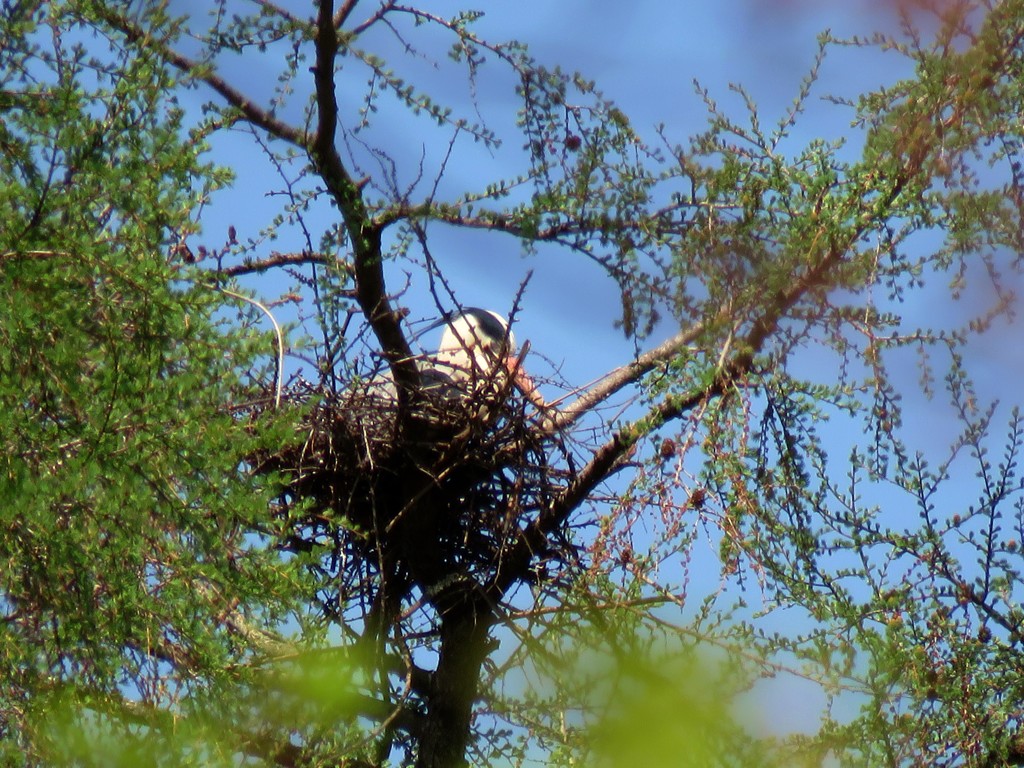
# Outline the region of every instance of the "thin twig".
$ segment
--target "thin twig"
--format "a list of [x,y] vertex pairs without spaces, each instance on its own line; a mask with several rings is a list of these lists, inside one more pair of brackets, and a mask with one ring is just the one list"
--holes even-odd
[[260,309],[270,320],[273,325],[276,336],[277,355],[275,369],[274,388],[275,392],[274,405],[275,409],[279,408],[282,395],[282,384],[284,361],[284,344],[283,333],[271,310],[259,301],[223,287],[211,285],[207,287],[213,288],[227,295],[245,302]]

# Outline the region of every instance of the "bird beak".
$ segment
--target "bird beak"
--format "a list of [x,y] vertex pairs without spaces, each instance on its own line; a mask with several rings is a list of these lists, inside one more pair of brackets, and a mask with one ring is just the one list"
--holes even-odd
[[522,362],[529,348],[529,342],[526,342],[517,358],[510,355],[505,358],[505,364],[514,385],[537,409],[545,409],[547,404],[531,378],[522,368]]

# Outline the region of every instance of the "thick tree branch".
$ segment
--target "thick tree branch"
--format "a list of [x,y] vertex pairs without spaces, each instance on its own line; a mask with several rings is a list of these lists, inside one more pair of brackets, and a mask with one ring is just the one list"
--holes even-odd
[[596,406],[625,387],[635,383],[644,375],[660,365],[676,358],[706,330],[705,323],[697,323],[690,328],[681,332],[640,356],[630,363],[613,370],[570,404],[561,408],[550,417],[546,427],[552,431],[559,431],[572,425],[583,415],[589,412]]
[[314,69],[316,102],[318,111],[317,128],[310,149],[318,171],[339,208],[351,241],[357,301],[379,342],[391,369],[398,394],[399,413],[405,413],[410,392],[419,382],[419,375],[411,349],[401,330],[400,315],[392,306],[386,292],[381,245],[381,228],[372,221],[361,195],[360,187],[352,178],[339,155],[335,144],[338,116],[334,77],[335,60],[339,50],[339,39],[333,16],[333,0],[322,0],[318,9],[316,40],[316,63]]

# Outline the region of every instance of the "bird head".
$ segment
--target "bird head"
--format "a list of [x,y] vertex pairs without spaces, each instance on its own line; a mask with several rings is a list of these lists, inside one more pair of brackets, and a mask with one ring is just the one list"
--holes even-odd
[[516,342],[505,318],[496,312],[477,308],[465,308],[444,318],[445,328],[437,353],[437,364],[455,381],[480,380],[500,368],[513,376],[514,384],[538,407],[544,402],[531,379],[521,369],[515,356]]
[[515,341],[506,320],[496,312],[474,308],[467,308],[445,319],[446,326],[438,349],[437,358],[439,364],[451,369],[451,375],[457,379],[475,378],[490,373],[493,368],[512,355],[515,349]]

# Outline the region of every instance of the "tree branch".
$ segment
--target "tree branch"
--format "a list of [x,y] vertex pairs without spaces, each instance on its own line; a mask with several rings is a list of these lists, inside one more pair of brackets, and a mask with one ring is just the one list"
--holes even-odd
[[[841,262],[850,245],[857,241],[867,226],[865,221],[854,227],[843,242],[834,244],[825,252],[817,263],[768,302],[769,309],[756,319],[730,362],[721,365],[712,382],[705,388],[682,395],[669,396],[642,417],[619,430],[603,445],[599,447],[569,485],[520,532],[506,560],[499,567],[486,592],[495,603],[524,575],[534,555],[545,550],[548,535],[564,524],[570,514],[586,499],[642,437],[689,412],[702,403],[724,395],[732,382],[748,373],[756,356],[793,306],[809,293],[828,286],[828,276]],[[639,368],[625,367],[620,374],[610,376],[610,384],[595,386],[595,404],[606,389],[628,385],[639,377],[645,364],[647,369],[675,355],[688,338],[696,338],[704,328],[699,324],[638,359]],[[905,179],[897,179],[884,204],[892,203]],[[577,419],[586,410],[582,407],[573,411],[569,421]]]
[[[343,4],[333,16],[333,22],[336,29],[340,29],[345,24],[360,0],[344,0]],[[386,8],[386,4],[382,4],[382,10]]]
[[410,391],[419,384],[419,373],[410,347],[401,330],[399,313],[394,310],[387,295],[381,247],[381,228],[372,221],[362,198],[360,187],[350,176],[335,146],[338,112],[334,78],[335,60],[339,50],[338,34],[333,20],[333,0],[322,0],[318,8],[316,39],[316,63],[313,69],[318,116],[316,133],[311,144],[311,154],[319,172],[342,214],[353,250],[353,267],[356,286],[356,300],[379,342],[393,374],[398,396],[398,420],[400,424],[406,411]]
[[307,139],[304,132],[275,117],[270,110],[260,108],[243,93],[214,72],[210,64],[197,62],[173,49],[163,41],[140,29],[122,16],[110,10],[113,6],[98,2],[95,6],[102,19],[126,36],[128,41],[141,48],[155,51],[161,58],[180,70],[211,88],[229,104],[239,110],[247,122],[261,128],[271,135],[282,139],[302,148],[307,148]]
[[273,252],[266,258],[255,260],[245,260],[240,264],[219,269],[215,272],[218,276],[231,277],[265,272],[278,267],[293,267],[309,265],[325,265],[330,266],[338,264],[337,259],[322,253],[303,252],[287,253]]
[[658,346],[641,355],[630,363],[613,370],[570,404],[559,409],[555,414],[551,415],[546,426],[552,432],[564,429],[575,423],[580,417],[623,388],[637,382],[644,375],[663,363],[671,361],[698,338],[706,329],[706,324],[701,322],[667,340]]

